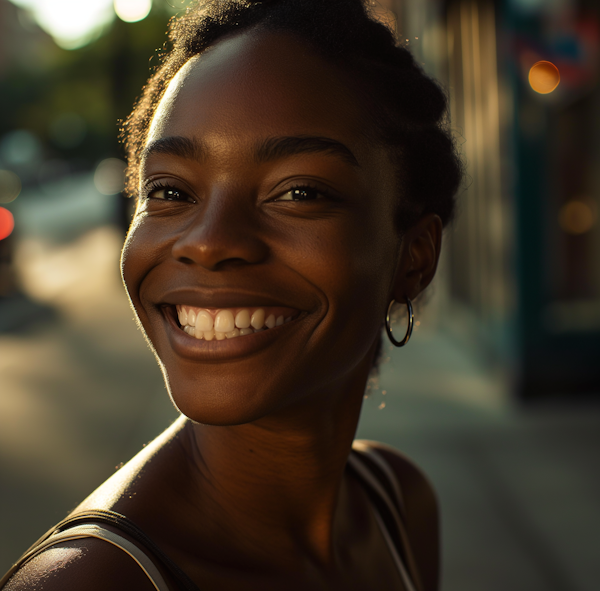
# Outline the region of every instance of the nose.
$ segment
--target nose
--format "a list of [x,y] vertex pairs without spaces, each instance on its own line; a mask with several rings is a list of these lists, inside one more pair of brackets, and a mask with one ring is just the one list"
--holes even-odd
[[181,234],[172,246],[172,257],[185,264],[196,264],[208,270],[215,271],[230,266],[261,263],[268,256],[268,248],[265,242],[261,239],[255,211],[249,207],[243,207],[239,200],[230,195],[220,194],[210,196],[187,229]]

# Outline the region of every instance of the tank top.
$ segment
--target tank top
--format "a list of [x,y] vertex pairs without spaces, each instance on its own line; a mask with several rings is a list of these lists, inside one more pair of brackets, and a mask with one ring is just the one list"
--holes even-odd
[[[95,510],[78,513],[60,522],[39,539],[13,566],[0,581],[0,590],[22,566],[51,546],[68,541],[87,538],[97,538],[114,545],[130,556],[142,570],[157,591],[174,591],[168,586],[156,565],[156,559],[177,584],[177,591],[201,591],[177,564],[171,559],[136,525],[126,517],[113,511]],[[373,506],[376,519],[403,583],[403,591],[421,591],[416,566],[408,541],[404,524],[404,505],[401,490],[392,469],[380,453],[359,441],[355,441],[348,459],[348,466],[363,485]],[[101,525],[109,525],[128,535],[136,544]]]

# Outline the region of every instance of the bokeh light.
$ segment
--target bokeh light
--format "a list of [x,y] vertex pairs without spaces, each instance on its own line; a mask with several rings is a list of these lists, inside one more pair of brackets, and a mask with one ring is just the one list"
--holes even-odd
[[86,44],[96,37],[102,30],[114,17],[111,0],[12,0],[14,3],[29,9],[40,26],[52,36],[57,44],[66,49],[76,49]]
[[529,74],[529,82],[533,90],[540,94],[548,94],[554,91],[560,83],[560,73],[557,67],[552,63],[548,61],[539,61],[531,67]]
[[20,129],[11,132],[5,135],[0,142],[0,157],[6,164],[14,166],[20,166],[34,162],[41,157],[42,147],[38,138],[32,133],[27,130]]
[[586,233],[592,229],[596,221],[596,215],[592,203],[584,199],[573,199],[564,204],[559,211],[559,223],[562,229],[567,233],[573,235],[581,235]]
[[99,192],[105,195],[114,195],[123,191],[125,183],[125,173],[126,165],[124,161],[116,158],[109,158],[100,162],[95,170],[94,179],[94,183]]
[[15,200],[20,194],[22,187],[21,181],[18,175],[8,170],[0,170],[0,203],[9,203]]
[[0,241],[10,236],[14,228],[14,217],[10,211],[0,206]]
[[137,22],[147,17],[151,10],[152,6],[152,0],[114,0],[114,8],[115,12],[120,19],[126,22]]

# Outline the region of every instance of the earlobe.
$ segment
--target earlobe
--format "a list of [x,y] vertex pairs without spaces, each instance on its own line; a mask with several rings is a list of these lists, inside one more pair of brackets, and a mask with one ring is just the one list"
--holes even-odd
[[433,213],[424,217],[405,233],[402,242],[399,263],[395,279],[393,297],[398,301],[404,301],[406,297],[414,300],[431,282],[437,269],[441,248],[443,226],[440,217]]

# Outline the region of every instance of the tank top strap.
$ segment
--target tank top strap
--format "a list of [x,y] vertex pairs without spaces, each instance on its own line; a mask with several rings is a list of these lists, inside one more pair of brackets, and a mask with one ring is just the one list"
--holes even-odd
[[[173,577],[179,589],[187,591],[200,591],[194,582],[178,567],[176,563],[163,552],[139,527],[126,517],[113,511],[96,510],[82,512],[65,519],[48,531],[29,549],[25,553],[0,581],[0,589],[18,569],[41,552],[53,545],[64,541],[89,537],[102,539],[120,548],[134,559],[143,570],[159,591],[169,590],[159,572],[154,561],[145,551],[150,551]],[[123,537],[97,525],[97,522],[112,526],[134,539],[139,544],[134,544]]]
[[387,544],[399,570],[407,591],[421,591],[422,588],[418,571],[410,545],[405,524],[405,507],[401,489],[392,469],[382,455],[375,450],[356,441],[348,460],[348,464],[364,485],[367,493],[375,509],[375,514]]

